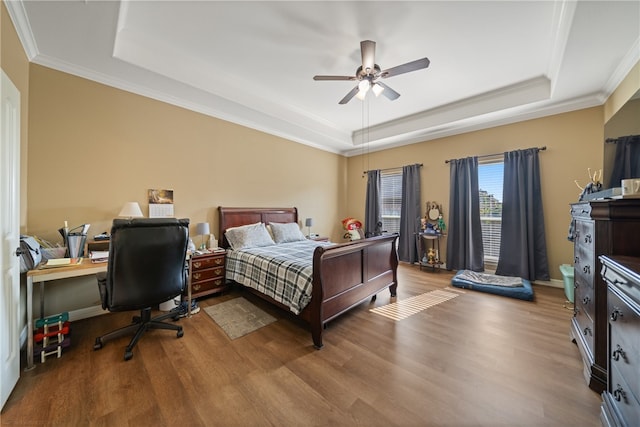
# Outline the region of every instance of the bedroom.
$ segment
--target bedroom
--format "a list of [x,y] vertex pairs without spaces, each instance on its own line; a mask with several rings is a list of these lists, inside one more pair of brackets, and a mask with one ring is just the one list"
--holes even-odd
[[[573,180],[586,181],[586,167],[597,168],[602,166],[605,106],[601,105],[368,154],[345,157],[100,84],[37,64],[29,64],[3,5],[2,18],[2,64],[28,98],[23,102],[22,189],[21,230],[52,239],[65,219],[71,224],[90,223],[95,234],[108,229],[110,222],[125,201],[138,200],[143,207],[147,188],[171,188],[175,191],[176,215],[190,217],[193,222],[208,221],[217,230],[216,206],[297,206],[302,217],[314,217],[314,230],[339,241],[341,237],[340,220],[346,216],[363,217],[365,180],[360,176],[369,164],[382,168],[398,166],[420,160],[423,165],[423,200],[439,200],[446,205],[448,197],[446,159],[541,145],[549,147],[542,157],[545,212],[547,217],[550,269],[554,278],[560,280],[556,265],[572,260],[572,246],[566,239],[566,229],[569,221],[568,204],[576,200],[578,191]],[[47,311],[77,310],[98,304],[97,290],[91,281],[77,280],[61,286],[47,294]]]

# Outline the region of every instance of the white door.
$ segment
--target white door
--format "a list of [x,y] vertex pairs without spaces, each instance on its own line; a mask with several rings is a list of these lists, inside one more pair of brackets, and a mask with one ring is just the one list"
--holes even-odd
[[20,289],[19,260],[15,253],[19,243],[20,157],[20,92],[2,70],[0,97],[1,101],[0,154],[0,271],[0,407],[1,410],[18,380],[20,372],[19,317]]

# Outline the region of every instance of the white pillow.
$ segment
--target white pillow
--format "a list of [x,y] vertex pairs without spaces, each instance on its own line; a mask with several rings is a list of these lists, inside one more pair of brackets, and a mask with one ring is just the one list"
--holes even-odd
[[264,224],[262,223],[257,223],[244,226],[236,227],[228,229],[225,233],[226,238],[231,248],[235,250],[245,249],[255,247],[260,247],[274,245],[275,243],[268,233]]
[[297,223],[270,223],[272,232],[276,243],[284,243],[289,242],[302,241],[306,239],[304,235],[301,231]]

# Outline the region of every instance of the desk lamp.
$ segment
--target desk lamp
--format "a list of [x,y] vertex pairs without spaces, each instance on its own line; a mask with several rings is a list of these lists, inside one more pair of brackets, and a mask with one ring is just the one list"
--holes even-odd
[[142,212],[138,203],[136,202],[127,202],[123,207],[118,215],[120,217],[128,218],[129,219],[142,217],[144,216]]
[[197,223],[196,228],[196,235],[200,235],[203,236],[200,248],[200,250],[205,250],[206,248],[204,241],[204,236],[210,234],[210,232],[209,223]]
[[311,218],[306,218],[305,222],[305,226],[308,227],[308,237],[311,237],[311,234],[310,229],[313,225],[313,219]]

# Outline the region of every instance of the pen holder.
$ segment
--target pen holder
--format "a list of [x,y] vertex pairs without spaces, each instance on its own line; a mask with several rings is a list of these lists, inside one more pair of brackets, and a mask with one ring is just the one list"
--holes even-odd
[[78,233],[69,233],[67,237],[69,257],[72,258],[78,258],[84,256],[84,248],[86,240],[86,235]]

